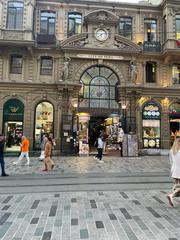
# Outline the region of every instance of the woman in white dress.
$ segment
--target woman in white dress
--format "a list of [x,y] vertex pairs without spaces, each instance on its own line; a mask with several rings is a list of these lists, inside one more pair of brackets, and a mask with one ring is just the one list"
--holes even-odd
[[171,166],[171,177],[175,180],[175,184],[172,193],[168,194],[168,199],[171,206],[175,206],[173,204],[173,198],[175,197],[179,197],[180,195],[180,138],[176,138],[172,147],[169,153],[170,160]]

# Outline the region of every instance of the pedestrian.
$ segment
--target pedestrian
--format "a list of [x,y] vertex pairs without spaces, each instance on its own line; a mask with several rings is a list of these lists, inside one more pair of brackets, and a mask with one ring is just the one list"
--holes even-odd
[[2,177],[7,176],[9,175],[7,173],[6,175],[5,169],[4,154],[4,139],[3,135],[0,135],[0,157],[1,171],[2,171],[1,175]]
[[104,135],[100,134],[97,140],[95,141],[97,141],[97,145],[95,146],[97,146],[97,150],[98,152],[96,156],[94,158],[95,160],[99,160],[100,164],[101,163],[105,162],[102,160],[103,152],[103,144],[104,146],[103,140],[103,136]]
[[42,140],[40,146],[41,149],[41,153],[39,159],[41,161],[43,161],[45,157],[45,153],[44,155],[45,151],[46,138],[45,140],[46,135],[43,135]]
[[30,165],[29,150],[29,141],[26,137],[26,136],[23,135],[21,139],[22,141],[21,145],[20,143],[21,149],[21,153],[18,159],[18,161],[12,163],[15,165],[19,164],[25,156],[27,161],[26,165],[28,166]]
[[54,163],[52,159],[51,158],[52,153],[53,143],[51,138],[46,136],[45,138],[46,142],[45,147],[45,153],[44,166],[45,164],[43,171],[48,171],[49,169],[53,169],[54,167]]
[[123,155],[123,144],[124,132],[121,126],[118,127],[117,136],[117,141],[119,144],[120,154],[122,158]]
[[171,149],[169,154],[171,166],[171,176],[175,181],[175,185],[174,185],[172,193],[169,193],[167,197],[171,206],[174,206],[173,202],[173,198],[176,197],[180,196],[180,138],[176,138]]

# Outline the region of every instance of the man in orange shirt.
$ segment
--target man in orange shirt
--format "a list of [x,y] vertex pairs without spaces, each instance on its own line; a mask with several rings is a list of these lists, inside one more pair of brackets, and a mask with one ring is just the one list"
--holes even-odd
[[29,166],[30,165],[29,152],[29,140],[24,136],[22,136],[22,142],[20,146],[21,146],[21,153],[19,157],[17,162],[13,162],[14,165],[16,165],[20,163],[22,161],[23,157],[26,157],[27,163],[25,164]]

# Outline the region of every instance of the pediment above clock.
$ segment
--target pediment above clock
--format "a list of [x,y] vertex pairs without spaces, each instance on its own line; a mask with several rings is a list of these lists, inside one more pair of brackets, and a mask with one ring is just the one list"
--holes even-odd
[[71,48],[75,47],[80,48],[85,46],[88,42],[88,33],[81,33],[83,34],[79,34],[72,36],[65,40],[61,42],[60,43],[61,48],[68,48],[71,47],[69,48],[73,47]]
[[119,50],[124,51],[136,53],[138,53],[142,52],[142,51],[141,47],[136,44],[128,39],[124,37],[119,35],[115,35],[115,40],[114,44]]
[[119,19],[118,18],[115,14],[109,11],[105,10],[101,9],[103,10],[97,10],[92,12],[85,16],[84,23],[86,24],[93,23],[97,23],[95,24],[99,23],[103,24],[103,23],[116,25],[117,24]]

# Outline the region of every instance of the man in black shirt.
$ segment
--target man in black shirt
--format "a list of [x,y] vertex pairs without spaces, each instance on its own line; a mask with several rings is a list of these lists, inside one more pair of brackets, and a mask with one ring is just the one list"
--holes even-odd
[[2,176],[7,176],[9,175],[5,173],[5,169],[4,154],[4,138],[1,134],[0,137],[0,161],[2,172]]

